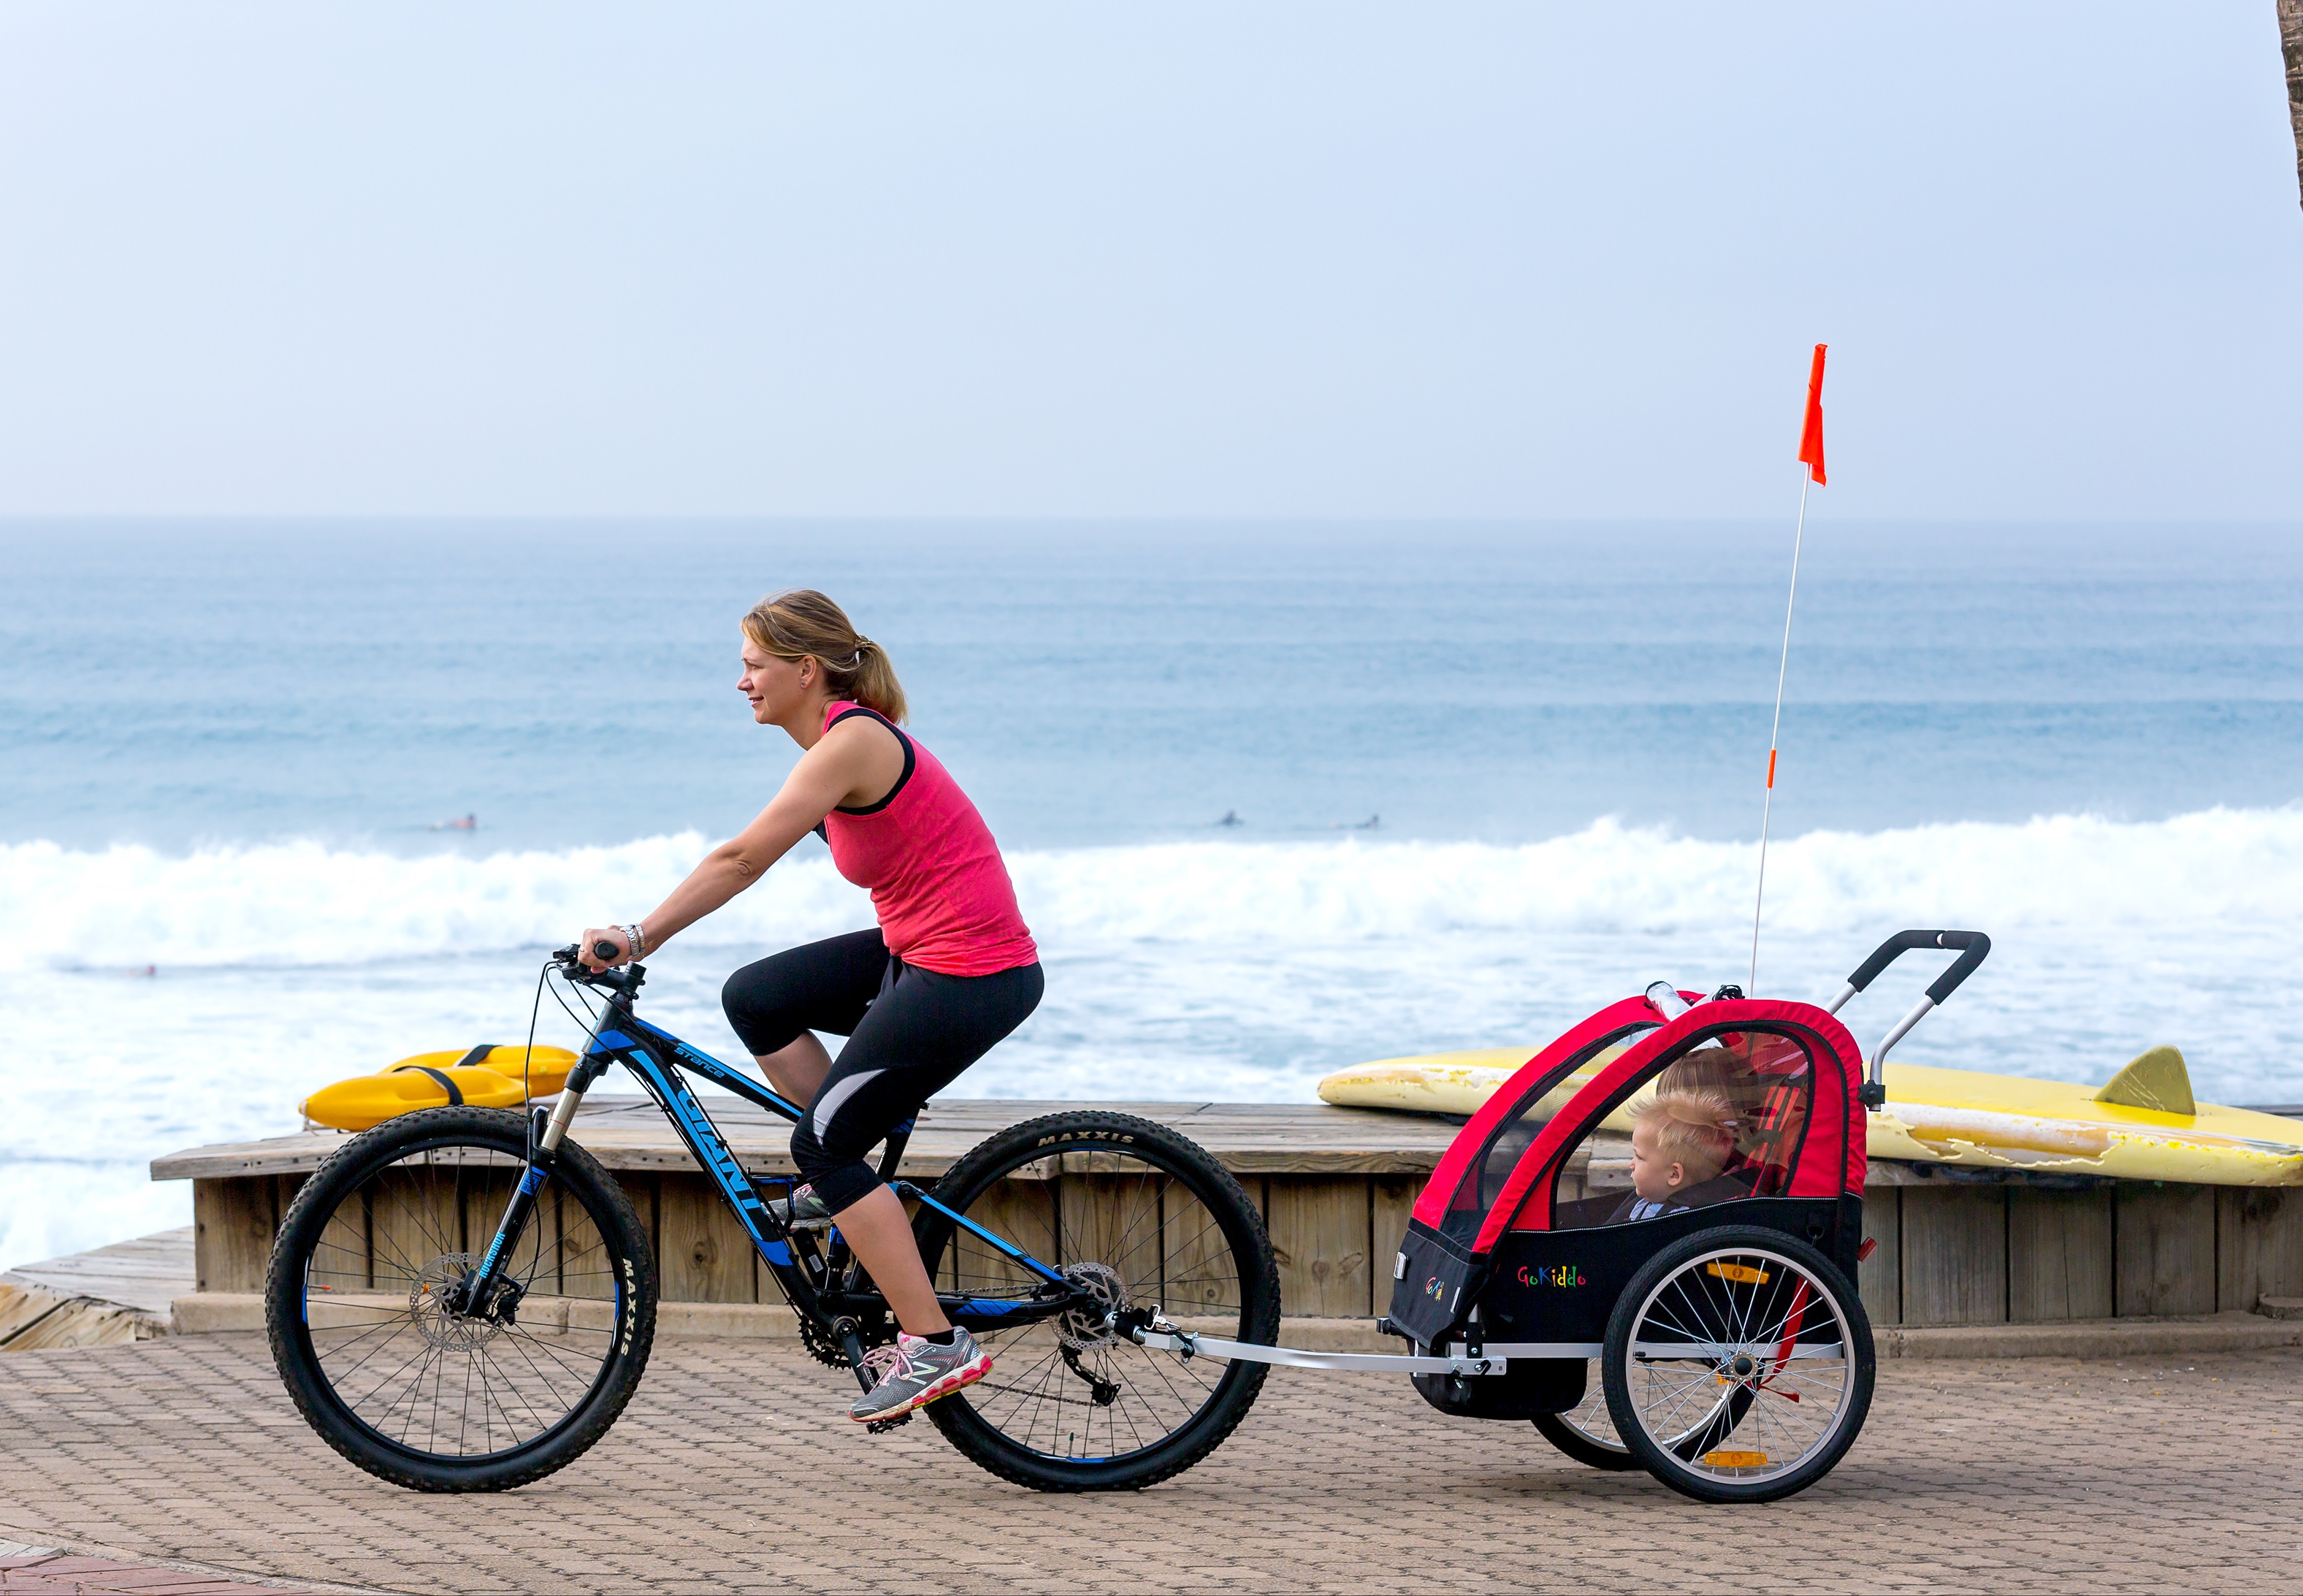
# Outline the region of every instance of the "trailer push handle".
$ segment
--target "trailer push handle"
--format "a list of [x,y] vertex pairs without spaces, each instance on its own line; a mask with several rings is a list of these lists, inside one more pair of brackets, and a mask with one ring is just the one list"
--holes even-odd
[[1939,1006],[1983,963],[1992,946],[1988,935],[1979,932],[1954,930],[1905,930],[1888,938],[1848,977],[1846,984],[1826,1009],[1835,1015],[1849,999],[1867,989],[1873,980],[1904,952],[1925,949],[1957,950],[1961,955],[1928,989],[1918,1003],[1885,1038],[1873,1053],[1869,1077],[1860,1094],[1866,1106],[1876,1110],[1885,1102],[1884,1063],[1889,1051],[1932,1009]]

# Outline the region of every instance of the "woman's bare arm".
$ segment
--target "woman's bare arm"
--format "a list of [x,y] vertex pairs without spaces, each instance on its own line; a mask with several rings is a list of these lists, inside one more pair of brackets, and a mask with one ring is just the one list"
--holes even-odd
[[[901,747],[883,727],[859,717],[837,725],[803,756],[775,798],[738,835],[712,850],[641,924],[646,948],[653,951],[751,886],[835,807],[882,795],[900,773]],[[586,929],[579,945],[584,963],[598,969],[631,957],[628,942],[620,927]],[[620,949],[619,958],[603,962],[593,954],[594,943],[605,939]],[[890,749],[894,750],[896,770],[887,769]]]

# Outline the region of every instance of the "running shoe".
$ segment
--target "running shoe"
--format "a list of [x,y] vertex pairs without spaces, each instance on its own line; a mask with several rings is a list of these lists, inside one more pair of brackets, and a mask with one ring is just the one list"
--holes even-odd
[[955,1329],[952,1344],[948,1346],[899,1332],[897,1345],[866,1353],[864,1367],[880,1375],[873,1388],[851,1405],[850,1418],[857,1422],[873,1423],[893,1419],[974,1383],[990,1372],[993,1361],[965,1329]]
[[789,1198],[772,1199],[766,1205],[788,1229],[819,1229],[830,1227],[833,1221],[833,1214],[817,1196],[811,1186],[804,1184],[793,1188]]

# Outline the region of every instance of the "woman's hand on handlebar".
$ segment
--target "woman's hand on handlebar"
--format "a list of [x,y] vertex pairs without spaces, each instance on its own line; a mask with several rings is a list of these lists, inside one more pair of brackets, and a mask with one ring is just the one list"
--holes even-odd
[[582,933],[577,944],[578,960],[585,968],[595,973],[628,962],[633,956],[628,935],[622,927],[587,927]]

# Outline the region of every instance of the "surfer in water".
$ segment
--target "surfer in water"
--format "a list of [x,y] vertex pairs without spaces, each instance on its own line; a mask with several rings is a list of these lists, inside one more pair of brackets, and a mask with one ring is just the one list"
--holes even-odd
[[[906,699],[886,654],[824,594],[798,589],[767,597],[743,617],[739,683],[757,724],[780,727],[805,751],[777,795],[738,836],[712,851],[655,910],[628,925],[586,929],[578,944],[591,966],[596,942],[614,946],[613,965],[642,957],[730,900],[812,832],[826,840],[840,874],[872,892],[877,927],[791,949],[737,970],[722,989],[728,1020],[779,1092],[809,1110],[792,1136],[792,1156],[805,1179],[776,1210],[796,1227],[838,1227],[890,1305],[902,1330],[896,1345],[868,1355],[880,1378],[848,1410],[859,1423],[892,1418],[982,1379],[991,1357],[942,1313],[900,1202],[864,1159],[866,1153],[1022,1022],[1041,999],[1043,973],[996,843],[974,806],[932,754],[900,730]],[[835,1060],[818,1034],[848,1038]]]

